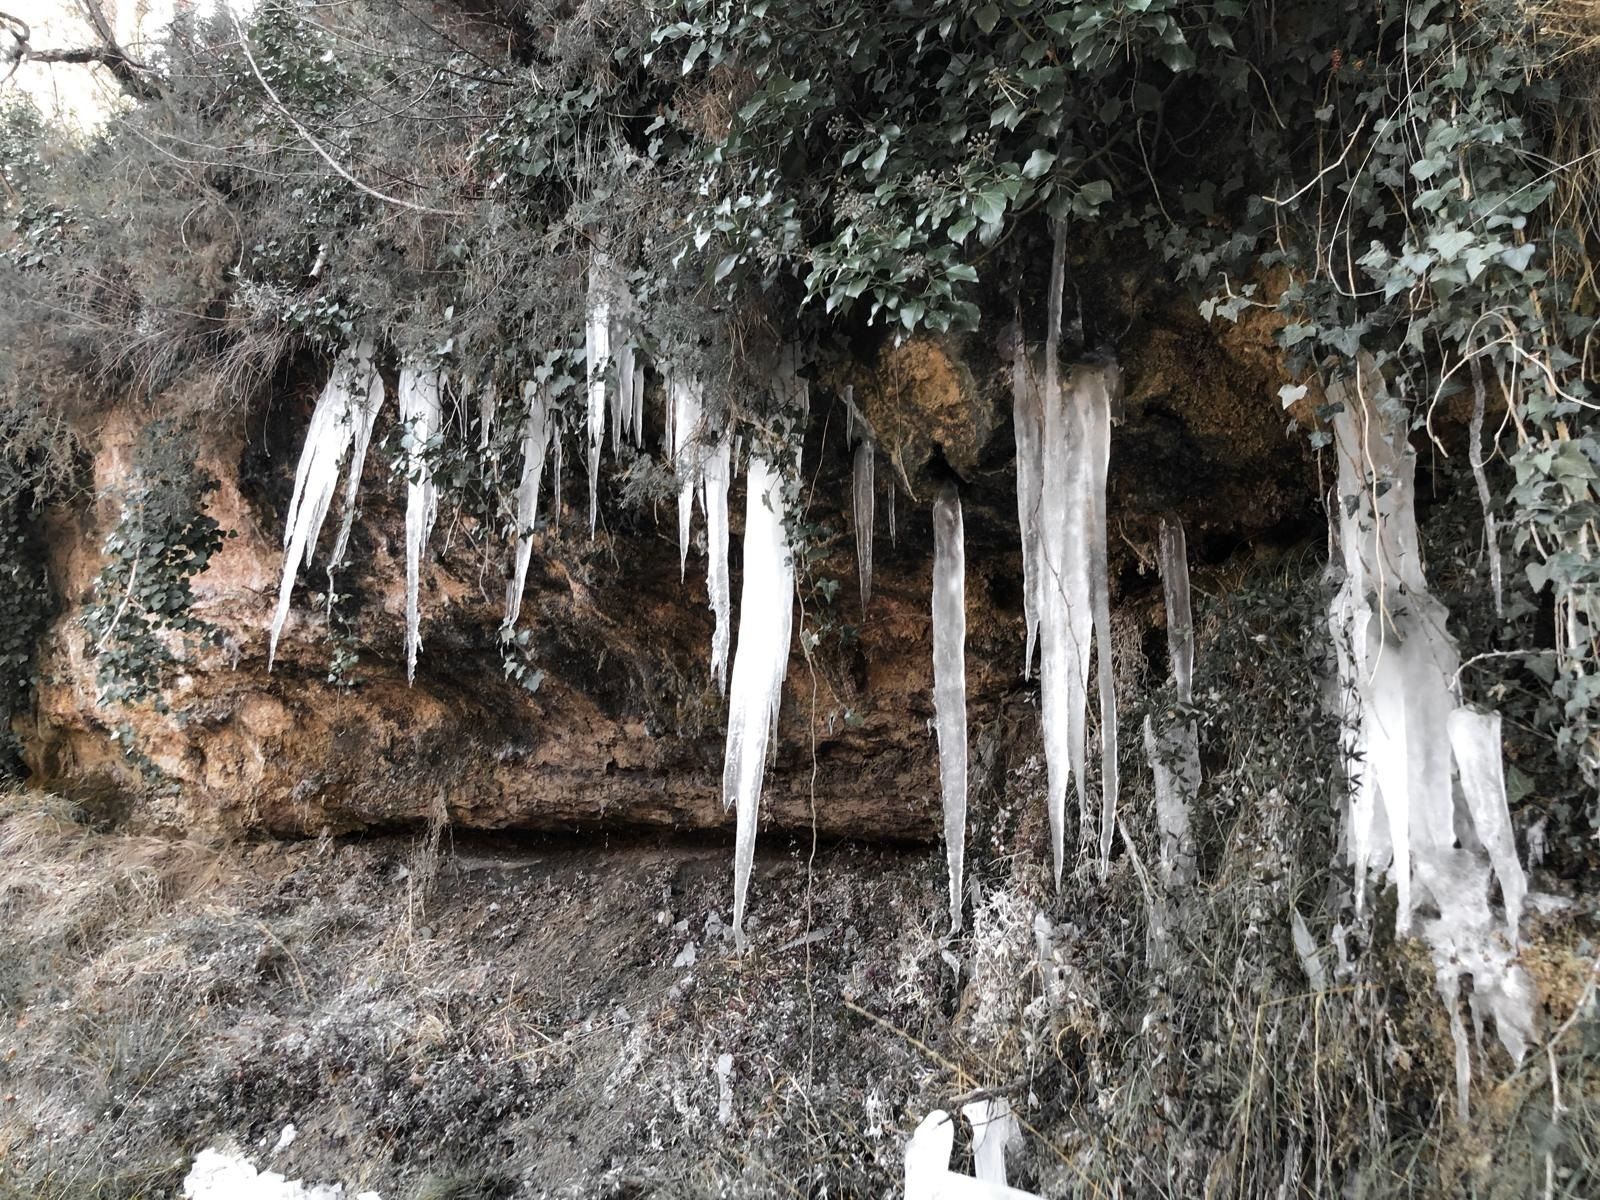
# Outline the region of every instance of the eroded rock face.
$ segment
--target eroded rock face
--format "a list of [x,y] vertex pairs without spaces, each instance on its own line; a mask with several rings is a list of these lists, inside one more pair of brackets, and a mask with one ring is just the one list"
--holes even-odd
[[[464,827],[556,830],[631,827],[689,830],[732,828],[720,801],[725,708],[708,671],[712,625],[698,552],[679,583],[671,509],[608,512],[593,542],[574,508],[537,535],[521,625],[531,632],[527,658],[544,676],[533,693],[503,675],[498,642],[507,548],[468,514],[443,507],[422,582],[423,646],[414,687],[406,687],[403,660],[403,489],[376,448],[368,463],[349,569],[336,581],[354,618],[342,644],[357,655],[338,680],[329,677],[337,646],[311,595],[328,589],[320,557],[301,583],[273,672],[266,669],[266,632],[282,555],[282,515],[309,406],[309,394],[278,398],[273,423],[290,434],[265,446],[250,440],[266,423],[234,421],[200,435],[199,465],[219,479],[210,512],[234,536],[196,580],[197,612],[219,631],[213,644],[188,649],[166,695],[169,711],[104,708],[96,701],[92,655],[80,623],[114,504],[50,513],[51,568],[61,610],[43,648],[37,711],[19,725],[34,780],[145,827],[305,834],[408,825],[444,818]],[[765,818],[770,827],[876,839],[933,840],[941,827],[936,752],[931,726],[930,529],[925,463],[960,475],[967,523],[968,685],[977,795],[991,774],[1038,751],[1032,686],[1021,681],[1022,615],[1007,379],[1000,367],[976,376],[950,342],[914,341],[884,350],[856,387],[887,456],[897,448],[919,498],[898,487],[898,539],[891,545],[880,502],[873,602],[863,615],[856,595],[844,421],[824,387],[816,388],[804,460],[810,546]],[[1128,419],[1112,438],[1112,595],[1130,648],[1161,607],[1139,564],[1160,512],[1177,508],[1195,529],[1248,536],[1281,520],[1283,507],[1310,499],[1297,443],[1262,432],[1282,426],[1272,378],[1193,330],[1181,332],[1221,367],[1214,376],[1178,368],[1195,356],[1156,338],[1148,362],[1130,358]],[[139,421],[120,409],[91,434],[96,491],[102,495],[125,477]],[[741,505],[736,484],[733,565],[737,597]],[[567,501],[584,490],[569,469]],[[1281,503],[1259,503],[1268,485]]]

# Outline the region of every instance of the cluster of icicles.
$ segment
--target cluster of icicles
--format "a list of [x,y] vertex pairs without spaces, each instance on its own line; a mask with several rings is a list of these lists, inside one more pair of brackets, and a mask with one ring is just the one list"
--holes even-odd
[[[1500,1039],[1519,1061],[1531,1036],[1532,987],[1514,959],[1526,882],[1516,856],[1502,774],[1499,717],[1466,709],[1457,700],[1457,657],[1441,605],[1426,592],[1413,513],[1413,458],[1402,428],[1389,423],[1380,378],[1367,362],[1356,379],[1329,392],[1343,407],[1335,422],[1340,471],[1334,523],[1344,580],[1330,607],[1352,784],[1345,829],[1359,912],[1370,874],[1386,867],[1398,893],[1397,925],[1406,933],[1423,896],[1430,914],[1423,922],[1456,1038],[1462,1112],[1466,1104],[1468,1049],[1457,1003],[1460,976],[1471,975],[1473,1017],[1492,1014]],[[1053,863],[1058,885],[1064,862],[1067,791],[1075,782],[1085,845],[1096,848],[1102,876],[1111,856],[1119,778],[1108,595],[1105,497],[1112,408],[1121,385],[1115,365],[1079,364],[1062,375],[1058,365],[1062,252],[1058,241],[1046,344],[1034,354],[1018,341],[1012,366],[1026,629],[1024,674],[1038,661]],[[746,506],[738,647],[730,670],[729,490],[738,455],[728,429],[711,429],[699,379],[662,363],[667,451],[677,472],[680,570],[686,570],[695,502],[705,518],[708,598],[714,615],[711,674],[729,696],[722,797],[736,813],[734,932],[741,947],[761,792],[789,659],[795,570],[785,531],[798,462],[774,463],[753,447],[745,454]],[[344,474],[341,518],[327,570],[342,566],[355,513],[358,484],[384,394],[370,345],[358,345],[340,360],[313,410],[289,508],[282,579],[270,630],[269,658],[274,657],[298,571],[308,564]],[[933,676],[952,927],[961,926],[968,755],[965,674],[964,534],[959,494],[948,486],[934,499]],[[1201,779],[1195,728],[1182,713],[1192,702],[1194,651],[1182,526],[1167,520],[1159,535],[1171,663],[1181,718],[1158,729],[1147,718],[1142,735],[1153,772],[1162,882],[1179,887],[1194,877],[1187,822]],[[607,258],[595,255],[586,320],[586,424],[591,534],[596,524],[598,464],[608,423],[613,441],[643,439],[644,365],[625,334],[631,301]],[[407,362],[399,372],[398,402],[406,480],[406,664],[411,679],[420,646],[418,588],[422,557],[437,515],[438,489],[429,466],[428,445],[441,434],[441,384],[438,370]],[[561,437],[539,386],[523,385],[522,464],[504,624],[518,621],[547,455],[552,453],[559,511]],[[871,598],[875,433],[847,397],[861,599]],[[779,355],[771,383],[781,416],[798,429],[809,400],[793,349]],[[1099,697],[1100,795],[1092,804],[1087,766],[1091,664]],[[484,439],[496,405],[491,393],[483,398]],[[1490,909],[1490,876],[1499,884],[1500,912]]]

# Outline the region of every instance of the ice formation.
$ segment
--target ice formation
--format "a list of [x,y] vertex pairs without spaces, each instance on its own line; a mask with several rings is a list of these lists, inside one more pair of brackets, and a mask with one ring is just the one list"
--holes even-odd
[[668,424],[668,452],[673,458],[678,481],[678,540],[680,555],[680,579],[685,573],[690,538],[694,497],[703,480],[706,454],[701,438],[703,414],[703,389],[698,379],[684,373],[674,372],[668,383],[671,414]]
[[334,546],[327,563],[330,580],[329,592],[331,601],[333,571],[343,565],[357,509],[356,501],[374,426],[384,398],[384,387],[381,377],[372,362],[373,351],[370,343],[361,343],[354,353],[358,402],[355,411],[355,426],[340,525]]
[[437,514],[438,490],[426,455],[429,443],[438,435],[441,422],[439,378],[435,370],[406,363],[400,371],[398,400],[401,423],[406,427],[405,471],[408,483],[405,526],[406,574],[406,626],[405,647],[408,683],[413,680],[417,654],[421,646],[419,601],[421,556],[432,531]]
[[873,546],[876,516],[875,468],[876,442],[872,428],[855,409],[852,388],[847,387],[845,397],[848,418],[847,443],[853,444],[852,461],[852,511],[857,557],[860,603],[864,614],[870,601],[873,571]]
[[1029,363],[1024,342],[1019,333],[1014,345],[1012,368],[1018,515],[1022,554],[1023,595],[1026,630],[1026,640],[1023,678],[1029,678],[1034,660],[1038,629],[1040,573],[1039,554],[1038,511],[1041,498],[1041,459],[1042,415],[1040,388]]
[[729,521],[728,498],[732,468],[731,449],[727,436],[723,434],[703,464],[702,505],[706,514],[707,536],[707,591],[715,622],[711,665],[719,690],[725,690],[731,632],[731,593],[729,571]]
[[1166,613],[1168,645],[1178,711],[1158,734],[1149,715],[1144,718],[1143,738],[1154,779],[1154,797],[1160,841],[1159,871],[1167,888],[1181,887],[1194,879],[1194,859],[1189,837],[1189,816],[1201,782],[1196,726],[1186,710],[1192,705],[1194,646],[1186,541],[1182,524],[1169,516],[1161,521],[1158,543]]
[[967,757],[968,753],[965,662],[964,535],[961,501],[954,487],[946,487],[935,501],[933,512],[935,547],[932,606],[934,691],[952,929],[962,928],[962,889],[967,798]]
[[[197,1155],[182,1185],[182,1200],[341,1200],[345,1194],[342,1185],[308,1185],[273,1171],[258,1171],[248,1159],[238,1153],[207,1149]],[[353,1200],[380,1200],[378,1192],[365,1191],[354,1194]]]
[[[1115,364],[1079,363],[1063,385],[1058,364],[1065,263],[1064,228],[1058,225],[1053,249],[1047,334],[1041,370],[1034,369],[1020,340],[1013,359],[1013,387],[1018,430],[1018,507],[1025,571],[1025,611],[1031,596],[1040,650],[1041,705],[1054,868],[1058,886],[1064,865],[1065,801],[1069,779],[1076,779],[1085,839],[1098,841],[1101,874],[1108,870],[1118,791],[1117,725],[1110,629],[1105,495],[1109,458],[1111,407],[1122,386]],[[1102,797],[1098,821],[1089,806],[1085,762],[1091,638],[1098,657],[1102,755]],[[1031,641],[1025,652],[1025,673],[1032,661]],[[1037,412],[1037,454],[1031,428]]]
[[723,782],[724,803],[737,809],[733,930],[739,948],[745,948],[743,922],[753,856],[760,799],[770,737],[775,727],[788,660],[792,624],[793,566],[784,526],[786,510],[783,478],[761,456],[752,453],[748,462],[743,576],[738,644],[732,670]]
[[[907,1143],[905,1155],[905,1200],[1039,1200],[1037,1194],[1016,1189],[982,1175],[968,1176],[950,1170],[949,1165],[954,1145],[954,1121],[946,1110],[934,1109],[922,1120]],[[991,1150],[984,1158],[982,1170],[992,1166],[993,1159]],[[967,1108],[987,1108],[981,1103]]]
[[371,426],[382,400],[382,382],[372,364],[370,348],[364,346],[340,359],[316,402],[304,442],[285,525],[285,550],[278,599],[269,632],[269,670],[289,610],[294,582],[302,565],[308,565],[338,484],[341,467],[353,441],[357,446],[346,491],[346,512],[331,564],[342,560]]
[[512,578],[508,584],[504,622],[506,628],[514,627],[519,617],[532,550],[532,534],[537,521],[538,498],[550,436],[550,426],[548,408],[543,390],[532,381],[523,383],[523,398],[527,410],[521,433],[522,468],[517,495],[516,520],[516,544]]
[[607,392],[605,378],[611,356],[610,259],[601,251],[596,251],[590,261],[585,334],[587,419],[586,424],[589,483],[589,522],[591,537],[595,531],[597,519],[599,466],[605,430]]
[[[1432,911],[1419,932],[1430,947],[1456,1046],[1459,1115],[1466,1119],[1471,1056],[1460,1009],[1460,977],[1472,977],[1471,1008],[1476,1021],[1492,1014],[1500,1041],[1519,1063],[1533,1034],[1533,987],[1515,960],[1519,919],[1527,883],[1515,851],[1504,784],[1499,718],[1460,707],[1454,689],[1459,657],[1445,626],[1446,610],[1427,590],[1416,529],[1414,495],[1415,456],[1406,441],[1406,429],[1372,360],[1363,355],[1355,377],[1329,387],[1338,460],[1338,489],[1334,523],[1344,577],[1328,608],[1340,690],[1343,747],[1350,784],[1346,817],[1347,854],[1354,871],[1357,912],[1362,910],[1367,877],[1386,867],[1397,892],[1396,933],[1410,932],[1420,890]],[[1498,921],[1490,905],[1490,876],[1498,880],[1503,907]]]
[[[1108,862],[1117,799],[1116,711],[1111,662],[1104,495],[1109,450],[1110,406],[1120,382],[1115,366],[1079,365],[1062,386],[1047,349],[1042,393],[1041,464],[1038,501],[1018,506],[1033,515],[1022,537],[1036,536],[1036,596],[1040,654],[1041,701],[1047,769],[1047,793],[1056,879],[1059,884],[1064,860],[1065,800],[1069,778],[1076,778],[1086,838],[1097,828],[1102,871]],[[1102,802],[1098,822],[1089,806],[1085,759],[1091,638],[1098,646],[1102,752]]]

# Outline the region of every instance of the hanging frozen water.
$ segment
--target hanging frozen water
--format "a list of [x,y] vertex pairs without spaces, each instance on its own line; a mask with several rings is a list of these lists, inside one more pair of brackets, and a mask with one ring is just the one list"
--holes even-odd
[[934,502],[933,519],[935,545],[932,606],[934,691],[952,929],[962,928],[962,889],[967,798],[968,753],[965,666],[964,534],[961,502],[954,487],[946,487]]
[[405,598],[406,614],[405,650],[408,684],[413,680],[417,655],[421,645],[419,601],[421,557],[437,517],[437,489],[427,457],[428,444],[439,434],[441,411],[438,374],[434,370],[407,364],[401,368],[398,396],[400,419],[406,430],[404,465],[407,479],[407,502],[405,522],[406,578]]
[[357,496],[375,422],[384,398],[384,386],[380,375],[372,361],[373,349],[370,343],[361,343],[354,352],[358,403],[356,408],[354,435],[339,528],[334,547],[328,559],[330,606],[332,601],[333,571],[343,565],[355,517]]
[[299,462],[285,526],[285,550],[278,599],[269,630],[269,670],[290,606],[294,581],[301,566],[308,563],[338,484],[340,467],[354,440],[358,446],[347,489],[345,518],[331,563],[342,559],[362,463],[372,423],[382,399],[382,384],[372,364],[370,347],[363,346],[338,361],[313,410]]
[[731,634],[731,593],[729,573],[729,522],[728,497],[732,467],[730,441],[724,433],[704,462],[702,500],[707,526],[707,581],[708,599],[714,615],[714,626],[711,667],[720,692],[726,689],[728,657]]
[[589,475],[589,524],[591,536],[595,533],[598,507],[598,477],[606,420],[606,378],[611,356],[610,319],[610,259],[604,252],[596,250],[590,261],[585,329],[587,462]]
[[1038,632],[1040,579],[1038,513],[1041,497],[1041,457],[1042,417],[1040,382],[1032,373],[1020,328],[1014,342],[1012,369],[1014,422],[1016,455],[1018,521],[1021,538],[1023,593],[1026,635],[1023,677],[1027,679],[1031,672]]
[[537,521],[538,498],[550,434],[548,410],[543,391],[535,382],[523,383],[523,398],[526,410],[521,436],[522,464],[516,506],[516,544],[512,578],[508,584],[504,628],[514,628],[519,616],[531,554],[533,531]]
[[669,454],[673,457],[678,486],[677,507],[681,579],[685,573],[690,538],[694,497],[703,479],[705,452],[701,438],[703,407],[702,389],[699,380],[684,372],[673,371],[668,381],[671,415],[668,425]]
[[752,453],[748,463],[743,577],[738,645],[732,671],[723,783],[724,804],[736,808],[735,890],[733,927],[738,947],[745,947],[743,922],[752,863],[760,799],[770,737],[775,726],[787,666],[792,620],[793,566],[784,529],[785,506],[783,480],[761,456]]
[[847,413],[847,444],[853,443],[852,466],[852,515],[857,556],[859,593],[863,615],[870,601],[873,572],[873,549],[876,509],[875,474],[876,443],[872,428],[857,411],[854,404],[853,388],[847,386],[844,397]]

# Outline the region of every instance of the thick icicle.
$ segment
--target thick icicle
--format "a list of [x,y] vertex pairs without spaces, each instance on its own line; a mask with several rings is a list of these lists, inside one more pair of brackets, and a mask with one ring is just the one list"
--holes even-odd
[[405,525],[406,573],[406,626],[405,647],[408,684],[413,680],[417,655],[421,645],[419,604],[421,557],[437,517],[437,489],[426,455],[428,443],[439,433],[441,414],[438,374],[433,370],[407,365],[401,369],[398,398],[401,423],[407,427],[408,439],[405,462],[408,483]]
[[309,563],[326,514],[337,489],[340,468],[354,436],[364,400],[361,375],[354,360],[345,357],[337,363],[314,408],[299,461],[284,532],[285,549],[278,601],[269,632],[269,670],[275,655],[276,646],[289,610],[294,581],[302,564]]
[[[1515,961],[1518,920],[1527,884],[1515,850],[1505,792],[1498,717],[1458,707],[1453,689],[1458,657],[1442,604],[1428,593],[1418,543],[1414,508],[1414,457],[1402,425],[1388,413],[1383,380],[1370,356],[1361,356],[1355,378],[1330,386],[1339,474],[1334,520],[1345,576],[1328,609],[1341,695],[1342,743],[1351,780],[1346,829],[1359,913],[1369,874],[1387,865],[1397,891],[1396,932],[1407,933],[1412,921],[1414,884],[1435,914],[1422,921],[1456,1048],[1458,1116],[1467,1119],[1471,1048],[1460,1012],[1462,975],[1473,979],[1470,1003],[1476,1022],[1492,1014],[1501,1043],[1519,1063],[1533,1037],[1534,992],[1531,980]],[[1501,884],[1503,930],[1498,925],[1489,901],[1491,869]],[[1452,764],[1459,780],[1460,805],[1450,783]]]
[[527,411],[521,434],[522,467],[517,498],[516,525],[516,544],[512,578],[508,584],[504,628],[514,628],[519,616],[532,549],[532,535],[537,520],[538,498],[550,432],[547,406],[543,390],[535,383],[530,381],[523,384],[523,396]]
[[863,437],[858,440],[853,454],[852,477],[853,518],[858,565],[858,576],[861,606],[864,613],[870,600],[872,585],[873,563],[873,543],[875,519],[875,445],[871,438]]
[[1026,635],[1023,677],[1029,678],[1034,658],[1038,631],[1041,580],[1038,524],[1041,495],[1042,449],[1042,412],[1039,380],[1033,374],[1019,328],[1014,347],[1012,368],[1018,516],[1022,554],[1023,595]]
[[632,423],[633,439],[635,447],[642,447],[644,438],[644,410],[645,376],[643,363],[636,360],[633,370],[633,389],[634,405]]
[[343,503],[340,526],[328,563],[330,606],[333,589],[333,572],[344,564],[356,512],[356,501],[374,426],[384,398],[384,387],[382,379],[372,362],[373,351],[370,343],[362,343],[356,350],[354,356],[356,392],[359,399],[355,413],[354,435]]
[[968,753],[965,667],[964,530],[960,499],[954,487],[946,487],[934,502],[933,519],[935,546],[932,606],[934,688],[952,929],[962,927],[962,892],[967,796],[967,757]]
[[590,262],[585,337],[587,400],[587,461],[589,476],[589,522],[591,537],[597,524],[599,467],[606,423],[606,374],[611,356],[610,315],[610,272],[609,257],[597,250]]
[[719,691],[726,691],[731,624],[731,602],[729,572],[729,523],[728,500],[731,472],[731,456],[729,439],[724,433],[704,461],[702,480],[702,503],[707,525],[707,591],[715,622],[713,637],[711,666]]
[[783,524],[786,511],[783,480],[764,458],[751,454],[747,470],[747,494],[739,636],[729,692],[729,712],[723,783],[724,803],[736,808],[737,818],[733,930],[740,950],[746,945],[743,924],[754,849],[758,812],[769,742],[776,721],[787,666],[791,632],[793,593],[793,565]]

